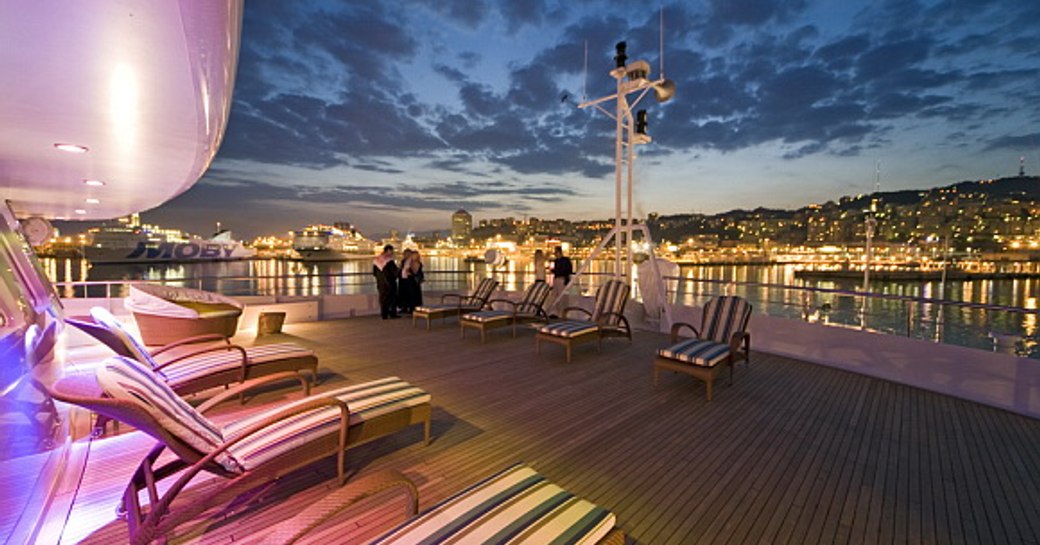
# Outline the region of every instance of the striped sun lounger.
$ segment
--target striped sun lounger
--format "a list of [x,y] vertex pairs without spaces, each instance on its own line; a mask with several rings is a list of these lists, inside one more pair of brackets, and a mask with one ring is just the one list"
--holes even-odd
[[624,533],[617,527],[614,514],[559,487],[526,465],[515,464],[449,497],[417,517],[418,489],[414,482],[397,471],[387,470],[359,479],[327,495],[291,518],[270,529],[261,545],[278,545],[297,542],[358,501],[397,488],[407,493],[409,520],[372,541],[368,545],[473,544],[554,545],[624,545]]
[[[711,401],[713,384],[723,366],[729,367],[731,382],[734,362],[739,359],[749,362],[750,344],[750,334],[746,332],[752,309],[751,305],[742,298],[734,296],[720,296],[710,300],[704,307],[700,330],[691,324],[679,322],[672,325],[672,346],[658,350],[654,366],[654,383],[658,383],[659,371],[663,369],[688,374],[705,382],[707,399]],[[693,338],[679,341],[679,333],[682,328],[689,328],[694,334]]]
[[624,315],[624,310],[629,297],[630,286],[619,280],[610,280],[597,290],[592,311],[577,307],[569,307],[563,311],[564,319],[572,311],[586,313],[588,320],[567,320],[547,324],[539,328],[535,337],[537,353],[540,353],[542,341],[564,345],[566,361],[571,362],[572,349],[574,345],[595,340],[598,344],[605,336],[626,336],[631,342],[631,329]]
[[544,544],[624,544],[624,534],[615,527],[616,519],[614,514],[557,486],[528,466],[517,464],[465,489],[374,541],[370,545],[409,545],[427,543],[477,543]]
[[[151,351],[123,323],[104,308],[94,307],[89,318],[70,318],[65,321],[94,337],[120,355],[133,358],[151,366],[172,389],[182,396],[262,376],[290,371],[306,373],[305,395],[316,378],[318,360],[314,352],[294,343],[280,343],[246,347],[230,344],[226,338],[214,335],[186,339]],[[211,341],[205,345],[194,344],[185,346],[192,341]]]
[[[223,427],[205,417],[205,412],[220,402],[271,381],[286,379],[278,374],[247,381],[209,399],[197,408],[184,401],[146,364],[127,357],[115,356],[102,363],[94,374],[71,374],[58,380],[47,389],[53,398],[75,404],[137,428],[160,441],[136,469],[122,497],[132,543],[147,543],[167,535],[179,525],[246,492],[323,458],[336,456],[339,482],[345,481],[345,450],[422,422],[426,443],[430,442],[431,395],[395,376],[340,388],[261,411]],[[190,502],[173,501],[186,484],[204,472],[222,477],[203,495]],[[167,448],[174,454],[174,458],[158,458]],[[147,490],[148,503],[142,505],[141,490]]]

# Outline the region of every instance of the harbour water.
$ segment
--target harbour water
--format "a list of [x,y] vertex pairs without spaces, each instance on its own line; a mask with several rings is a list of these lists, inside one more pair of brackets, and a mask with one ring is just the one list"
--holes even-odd
[[[904,299],[941,299],[984,305],[1037,309],[1040,279],[1013,279],[948,281],[944,289],[938,281],[872,281],[871,292],[893,297],[868,299],[865,308],[862,297],[843,293],[817,292],[776,287],[781,285],[850,292],[860,290],[861,284],[853,280],[796,279],[797,265],[698,265],[682,267],[676,300],[686,304],[702,304],[708,297],[723,293],[742,295],[752,303],[757,313],[823,322],[837,326],[861,328],[989,350],[994,348],[993,333],[1021,338],[1015,349],[1021,354],[1039,358],[1037,314],[963,306],[942,306],[927,302],[910,302]],[[307,263],[273,259],[182,264],[90,264],[84,259],[46,258],[42,264],[62,297],[125,295],[125,284],[74,286],[73,282],[143,280],[169,283],[235,295],[306,295],[375,293],[369,260],[320,263]],[[475,276],[487,274],[487,267],[458,257],[425,257],[426,291],[465,291]],[[510,261],[498,273],[506,289],[522,289],[533,277],[532,263]],[[591,294],[601,277],[594,274],[581,282],[580,290]],[[611,270],[612,262],[594,263],[593,274]]]

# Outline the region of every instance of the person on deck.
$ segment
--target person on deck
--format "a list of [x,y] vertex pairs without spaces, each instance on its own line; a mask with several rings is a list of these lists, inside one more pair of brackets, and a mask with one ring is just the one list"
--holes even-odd
[[563,309],[567,308],[568,298],[564,293],[565,289],[568,284],[573,273],[573,266],[571,260],[564,255],[562,246],[556,246],[554,252],[555,259],[553,260],[550,271],[553,276],[552,285],[553,291],[553,295],[556,301],[557,312],[562,313]]
[[394,259],[394,247],[389,244],[383,247],[383,252],[373,260],[373,274],[375,278],[378,292],[382,319],[393,319],[400,318],[397,312],[397,283],[400,271]]
[[404,313],[412,313],[416,307],[423,306],[421,285],[424,279],[424,274],[420,255],[418,251],[414,250],[406,250],[406,257],[402,260],[401,269],[401,279],[399,287],[399,292],[400,305]]

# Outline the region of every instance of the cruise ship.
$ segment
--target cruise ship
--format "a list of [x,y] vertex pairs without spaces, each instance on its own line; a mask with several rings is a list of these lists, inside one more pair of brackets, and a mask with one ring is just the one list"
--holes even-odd
[[[710,401],[704,384],[683,374],[652,375],[658,351],[675,341],[671,324],[649,314],[640,300],[625,298],[632,336],[576,346],[569,364],[558,346],[537,347],[527,326],[475,339],[451,321],[423,329],[406,320],[380,321],[375,294],[240,297],[245,309],[235,344],[258,348],[291,340],[318,355],[318,380],[287,371],[163,401],[170,427],[197,425],[219,435],[191,435],[221,444],[186,445],[151,417],[101,427],[90,410],[57,400],[55,386],[73,377],[89,377],[113,353],[65,324],[97,305],[132,323],[121,298],[58,299],[22,229],[53,219],[103,220],[154,208],[193,186],[209,166],[224,135],[234,84],[244,2],[195,0],[95,2],[38,1],[0,4],[0,120],[0,436],[0,536],[6,544],[221,543],[417,543],[451,534],[454,543],[1040,543],[1040,365],[1028,358],[754,312],[750,322],[750,359],[720,376]],[[338,432],[327,457],[294,465],[308,449],[298,445],[273,467],[254,456],[247,467],[224,453],[250,430],[320,407],[335,407]],[[330,395],[399,376],[427,393],[426,427]],[[706,296],[696,306],[668,303],[674,320],[700,324]],[[285,317],[284,329],[257,334],[264,315]],[[591,297],[575,292],[570,303],[592,310]],[[257,392],[240,398],[237,388],[267,380]],[[227,484],[243,485],[235,497],[222,498]],[[401,431],[382,435],[374,423]],[[494,529],[474,524],[509,520]],[[136,399],[157,399],[141,389]]]
[[377,243],[365,237],[351,225],[346,223],[337,223],[333,225],[311,225],[301,230],[293,232],[292,241],[293,250],[297,259],[304,261],[342,261],[350,259],[371,258],[376,252]]
[[221,230],[207,240],[172,229],[162,229],[152,225],[141,224],[136,213],[120,219],[118,223],[90,229],[83,250],[84,257],[94,264],[115,263],[174,263],[241,260],[254,257],[257,252],[234,239],[230,230]]

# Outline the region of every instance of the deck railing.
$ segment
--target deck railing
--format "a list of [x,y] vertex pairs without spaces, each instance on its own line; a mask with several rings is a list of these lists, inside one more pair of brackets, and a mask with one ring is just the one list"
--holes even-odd
[[[669,299],[676,303],[699,306],[714,295],[739,295],[749,300],[758,313],[840,327],[853,328],[990,350],[997,349],[1040,358],[1036,335],[1040,324],[1040,309],[988,304],[886,293],[868,292],[775,283],[683,277],[666,277]],[[129,285],[153,282],[213,291],[232,296],[307,296],[375,293],[374,280],[369,272],[344,272],[290,275],[214,276],[144,280],[115,280],[55,282],[60,296],[66,298],[95,297],[111,298],[125,296]],[[475,270],[426,270],[424,290],[428,292],[464,291],[476,284],[476,278],[489,273]],[[609,273],[586,273],[572,293],[591,294]],[[523,289],[532,273],[522,271],[502,273],[506,289]]]

